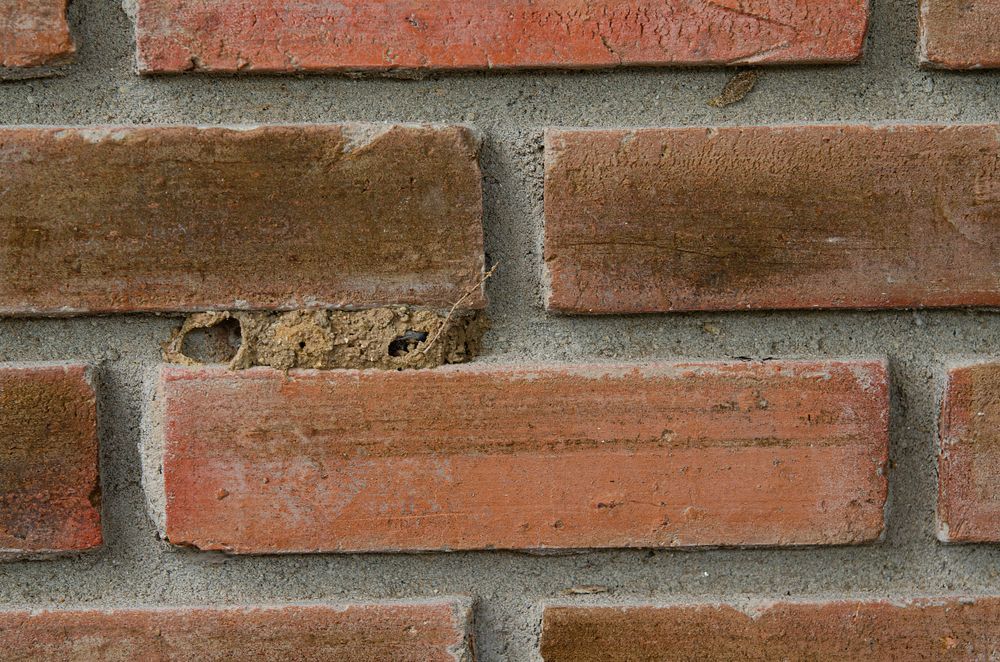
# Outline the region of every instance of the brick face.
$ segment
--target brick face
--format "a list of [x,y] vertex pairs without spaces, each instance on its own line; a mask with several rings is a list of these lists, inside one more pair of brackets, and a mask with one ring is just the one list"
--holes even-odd
[[886,484],[888,394],[885,367],[875,361],[674,364],[517,368],[467,366],[416,372],[295,371],[286,375],[266,368],[233,373],[220,368],[163,367],[155,413],[162,431],[147,451],[160,454],[163,478],[154,463],[146,483],[165,487],[154,499],[166,504],[165,533],[172,543],[237,553],[465,549],[797,545],[856,543],[877,539],[882,531]]
[[467,602],[439,600],[434,602],[225,608],[174,608],[145,610],[0,612],[0,642],[6,660],[88,662],[95,660],[148,660],[159,662],[198,660],[209,662],[237,659],[259,661],[283,659],[309,661],[367,662],[378,659],[405,662],[472,662],[470,606]]
[[1000,0],[0,0],[0,662],[513,662],[1000,660]]
[[0,4],[0,76],[22,74],[33,68],[63,63],[69,60],[75,51],[66,18],[66,0],[3,0]]
[[95,394],[88,377],[88,369],[81,365],[54,365],[16,366],[0,366],[0,557],[83,551],[99,546],[102,540],[100,517]]
[[227,309],[373,306],[396,303],[446,308],[471,290],[463,305],[474,309],[486,305],[481,289],[475,289],[483,266],[482,199],[477,140],[469,129],[456,127],[335,125],[299,125],[240,129],[187,127],[60,129],[0,128],[0,132],[0,261],[13,267],[0,273],[0,314],[47,314]]
[[939,491],[938,506],[938,536],[944,542],[1000,542],[1000,363],[984,363],[954,368],[949,373],[940,422],[941,443],[938,464]]
[[550,310],[598,314],[701,310],[925,307],[1000,305],[1000,126],[851,126],[548,131],[546,137],[545,212],[545,260],[551,280]]
[[485,2],[462,0],[318,0],[306,3],[283,0],[138,0],[137,33],[139,69],[143,73],[216,72],[320,72],[518,68],[588,68],[627,65],[706,65],[849,62],[860,57],[868,23],[868,8],[865,0],[722,0],[713,2],[613,0],[508,0]]
[[1000,67],[1000,0],[920,0],[920,50],[921,62],[927,66],[948,69],[975,69]]
[[904,603],[874,602],[784,603],[756,606],[751,615],[729,606],[707,605],[661,607],[643,606],[617,607],[548,607],[544,613],[541,652],[544,662],[635,662],[661,660],[746,660],[763,661],[806,660],[861,660],[884,661],[945,660],[965,661],[997,659],[1000,654],[1000,598],[983,598],[975,600],[944,599],[915,601]]

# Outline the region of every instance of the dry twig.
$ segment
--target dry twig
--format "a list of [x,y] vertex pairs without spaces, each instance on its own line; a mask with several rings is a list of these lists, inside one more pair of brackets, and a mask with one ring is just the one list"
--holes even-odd
[[457,308],[492,276],[499,266],[500,262],[496,262],[493,266],[484,276],[459,299],[454,303],[434,335],[426,342],[420,353],[426,354],[436,341],[437,341],[448,326]]

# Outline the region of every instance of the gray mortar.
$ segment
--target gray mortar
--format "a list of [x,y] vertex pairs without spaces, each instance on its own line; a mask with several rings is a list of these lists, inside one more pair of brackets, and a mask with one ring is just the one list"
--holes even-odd
[[[132,72],[131,24],[116,0],[74,0],[70,18],[80,53],[64,77],[0,84],[0,124],[190,123],[218,124],[344,121],[468,122],[482,129],[488,263],[502,265],[487,285],[492,323],[480,362],[653,360],[681,358],[889,356],[893,400],[890,507],[885,541],[871,546],[797,550],[607,551],[545,556],[495,552],[410,555],[334,555],[232,558],[177,549],[157,541],[143,503],[138,446],[143,406],[163,342],[180,320],[146,316],[37,320],[0,320],[0,361],[85,360],[98,365],[105,549],[79,558],[0,564],[0,607],[37,607],[238,604],[414,598],[461,594],[476,597],[477,650],[484,661],[535,660],[542,600],[575,603],[725,601],[749,608],[760,601],[868,597],[898,601],[917,595],[1000,593],[1000,546],[944,546],[935,541],[935,429],[944,367],[953,361],[1000,355],[1000,314],[984,311],[744,313],[591,318],[548,315],[541,308],[542,129],[547,126],[611,127],[764,124],[811,122],[1000,122],[1000,72],[955,74],[917,69],[916,0],[873,2],[871,34],[864,61],[857,66],[767,69],[747,99],[719,111],[707,105],[734,73],[729,69],[447,75],[416,81],[322,77],[184,77],[143,79]],[[589,584],[609,586],[609,593],[567,597],[566,588]]]
[[140,480],[146,511],[155,528],[156,536],[160,539],[166,539],[166,492],[162,469],[164,444],[162,411],[159,389],[159,370],[153,369],[142,384],[141,423],[139,434],[138,449],[141,475]]

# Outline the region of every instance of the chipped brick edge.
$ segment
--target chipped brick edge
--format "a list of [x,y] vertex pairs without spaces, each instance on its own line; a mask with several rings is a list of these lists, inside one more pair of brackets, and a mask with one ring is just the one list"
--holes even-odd
[[448,649],[449,653],[454,656],[455,662],[476,662],[475,641],[475,598],[463,596],[457,597],[439,599],[453,605],[453,615],[456,625],[464,635],[463,640]]

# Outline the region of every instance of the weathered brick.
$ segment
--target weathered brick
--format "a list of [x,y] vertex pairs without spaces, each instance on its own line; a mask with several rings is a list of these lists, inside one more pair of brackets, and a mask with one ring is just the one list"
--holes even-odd
[[325,72],[518,68],[589,68],[628,65],[707,65],[850,62],[860,57],[867,28],[868,9],[866,0],[718,0],[713,2],[626,0],[507,0],[488,2],[461,0],[314,0],[307,3],[284,0],[138,0],[137,35],[139,71],[144,73],[213,72]]
[[628,313],[693,310],[924,307],[1000,305],[1000,125],[982,126],[818,126],[548,131],[546,138],[545,213],[545,259],[551,280],[549,309],[577,313]]
[[938,463],[939,494],[938,501],[938,537],[944,542],[1000,542],[1000,363],[983,363],[954,368],[949,373],[940,421],[941,442]]
[[483,264],[481,179],[477,161],[478,139],[463,127],[340,125],[299,125],[237,129],[185,127],[69,129],[13,128],[0,130],[0,238],[0,313],[15,314],[373,306],[394,303],[447,307],[469,293],[462,305],[477,309],[486,303],[478,283]]
[[932,67],[950,69],[1000,68],[1000,0],[920,0],[920,54],[922,64]]
[[82,551],[99,546],[102,541],[100,516],[95,394],[85,365],[24,365],[0,365],[0,558]]
[[748,612],[724,605],[590,607],[550,606],[544,611],[541,652],[544,662],[632,662],[662,660],[745,660],[764,661],[807,660],[879,661],[954,660],[993,660],[1000,657],[1000,598],[961,599],[947,598],[938,600],[802,603],[755,604]]
[[0,77],[11,75],[16,76],[28,74],[31,69],[64,63],[70,60],[75,50],[66,18],[66,0],[3,0],[0,4]]
[[240,553],[402,550],[794,545],[856,543],[877,539],[882,531],[886,484],[888,400],[886,370],[880,362],[697,363],[520,368],[467,365],[420,372],[251,370],[231,372],[219,367],[163,367],[151,419],[159,428],[146,447],[146,486],[165,537],[175,544]]
[[5,660],[88,662],[95,660],[208,661],[239,660],[275,660],[361,662],[384,660],[419,662],[472,662],[471,607],[466,600],[437,600],[425,602],[223,608],[194,608],[22,611],[0,612],[0,640]]

